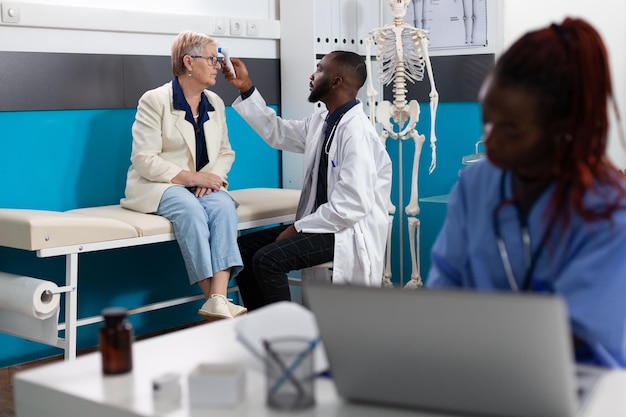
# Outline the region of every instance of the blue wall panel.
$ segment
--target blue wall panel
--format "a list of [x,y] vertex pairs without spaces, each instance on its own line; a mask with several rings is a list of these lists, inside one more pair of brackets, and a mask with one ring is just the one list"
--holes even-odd
[[[135,109],[0,112],[0,177],[5,179],[0,199],[0,207],[60,210],[112,204],[117,204],[123,195],[132,142],[131,127],[134,120]],[[230,189],[254,187],[277,187],[279,183],[279,152],[268,147],[236,113],[232,108],[227,107],[227,118],[231,143],[236,153],[236,160],[229,176]],[[250,166],[258,166],[258,170],[250,171]]]
[[126,171],[129,165],[131,138],[130,129],[135,113],[134,109],[113,110],[49,111],[21,112],[0,112],[0,124],[2,128],[0,176],[7,179],[5,192],[0,193],[0,207],[64,210],[82,207],[116,203],[124,186]]

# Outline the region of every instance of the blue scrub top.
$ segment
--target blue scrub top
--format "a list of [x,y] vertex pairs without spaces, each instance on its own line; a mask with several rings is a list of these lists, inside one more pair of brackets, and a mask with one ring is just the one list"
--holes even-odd
[[[578,215],[573,215],[567,228],[557,224],[551,227],[532,269],[531,290],[557,294],[564,298],[567,305],[572,333],[585,343],[575,353],[578,362],[610,367],[626,368],[626,208],[616,210],[611,219],[586,222]],[[504,199],[512,197],[510,173],[503,172],[485,160],[465,169],[449,196],[446,219],[431,252],[432,262],[426,285],[430,288],[461,287],[488,290],[511,290],[496,241],[495,221],[497,221],[518,287],[523,288],[526,269],[522,231],[517,209],[511,204],[503,206],[494,219],[494,209],[503,201],[500,185],[502,175],[506,175]],[[537,250],[549,222],[547,209],[553,190],[550,185],[534,204],[527,218],[532,253]],[[601,195],[616,197],[617,191],[599,183],[599,193],[586,192],[585,203],[586,207],[604,207],[608,203]],[[626,199],[622,197],[622,206],[626,207]]]

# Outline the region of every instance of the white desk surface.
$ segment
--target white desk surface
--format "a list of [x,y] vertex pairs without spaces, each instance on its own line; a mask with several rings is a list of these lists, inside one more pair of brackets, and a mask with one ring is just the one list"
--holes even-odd
[[[274,411],[265,406],[265,384],[261,362],[250,354],[235,338],[232,319],[199,326],[134,343],[133,351],[134,370],[125,376],[103,377],[101,373],[101,358],[98,352],[82,356],[71,362],[60,362],[17,373],[14,380],[16,417],[133,417],[140,416],[197,417],[209,415],[216,416],[282,416],[294,414]],[[234,408],[190,408],[188,404],[186,377],[198,363],[232,362],[233,360],[247,365],[246,380],[246,399]],[[296,414],[303,416],[348,416],[371,417],[384,415],[391,417],[411,416],[434,417],[442,414],[400,409],[384,408],[346,402],[337,397],[332,380],[319,378],[316,382],[316,407]],[[601,380],[581,417],[626,416],[626,371],[614,371],[609,373]],[[152,397],[152,378],[168,372],[177,372],[181,374],[182,398],[180,406],[172,411],[155,406]]]

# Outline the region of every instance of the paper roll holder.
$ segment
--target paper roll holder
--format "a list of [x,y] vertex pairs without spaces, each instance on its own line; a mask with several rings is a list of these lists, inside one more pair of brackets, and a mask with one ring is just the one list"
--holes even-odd
[[42,293],[41,298],[42,302],[47,302],[51,301],[53,295],[58,294],[59,294],[68,292],[76,290],[74,286],[61,286],[63,287],[58,287],[52,290],[48,289],[47,289]]

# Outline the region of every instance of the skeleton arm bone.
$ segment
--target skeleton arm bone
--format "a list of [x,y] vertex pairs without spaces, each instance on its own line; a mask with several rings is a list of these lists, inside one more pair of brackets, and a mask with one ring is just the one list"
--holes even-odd
[[385,264],[383,274],[383,280],[382,287],[393,287],[391,280],[391,241],[393,222],[393,216],[389,214],[388,219],[388,228],[386,248],[386,253]]
[[436,142],[435,127],[436,115],[438,104],[439,97],[437,92],[435,91],[430,93],[430,102],[431,124],[430,140],[431,154],[431,164],[429,168],[429,175],[433,172],[436,167]]
[[[391,200],[391,196],[389,196],[387,209],[390,216],[392,218],[396,211],[396,207],[393,204]],[[385,130],[382,130],[380,137],[381,142],[384,146],[385,145],[387,140],[389,137],[389,132]]]
[[368,38],[364,40],[366,51],[366,58],[367,84],[367,94],[369,110],[369,115],[370,121],[374,127],[376,122],[375,115],[375,99],[378,93],[374,88],[371,66],[371,46],[372,40]]
[[430,146],[432,151],[431,158],[431,164],[429,168],[429,174],[433,172],[436,166],[436,141],[437,141],[435,129],[436,115],[439,99],[439,95],[436,89],[432,68],[428,52],[428,39],[424,37],[420,39],[420,43],[426,66],[431,89],[429,96],[430,98]]

